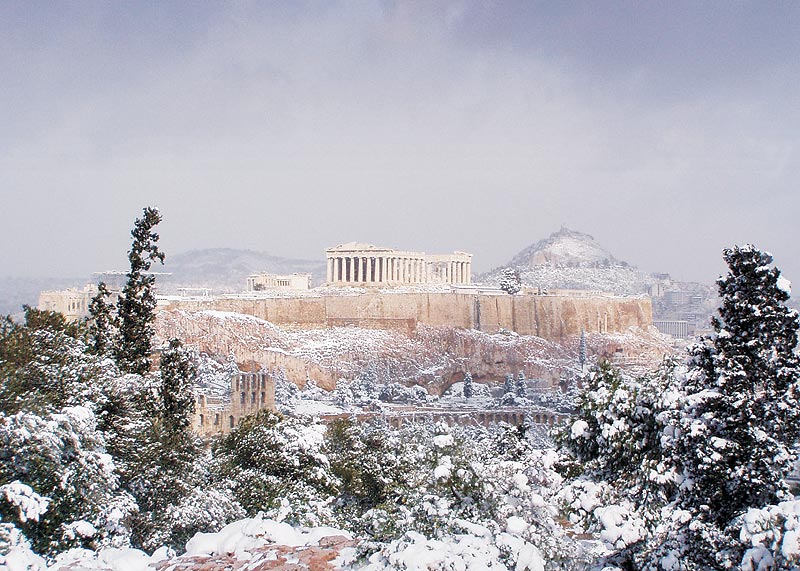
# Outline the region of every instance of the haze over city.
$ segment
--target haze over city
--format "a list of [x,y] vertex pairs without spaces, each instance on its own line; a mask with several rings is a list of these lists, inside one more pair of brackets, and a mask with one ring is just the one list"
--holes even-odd
[[196,248],[221,247],[249,248],[287,257],[322,259],[324,248],[352,240],[427,252],[462,250],[473,253],[476,272],[507,262],[515,252],[565,225],[591,234],[618,257],[649,271],[667,271],[682,279],[710,282],[724,269],[719,250],[734,243],[751,242],[772,252],[789,280],[800,276],[797,256],[798,86],[800,6],[788,3],[553,4],[464,2],[382,2],[362,3],[296,2],[271,7],[260,3],[6,3],[0,6],[0,176],[6,241],[0,259],[2,276],[73,276],[124,266],[131,223],[145,205],[158,205],[163,212],[162,245],[167,255]]

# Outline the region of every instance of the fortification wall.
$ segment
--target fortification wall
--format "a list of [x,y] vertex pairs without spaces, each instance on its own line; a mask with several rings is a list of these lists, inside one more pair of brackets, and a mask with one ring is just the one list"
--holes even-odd
[[337,295],[314,297],[240,298],[217,298],[170,301],[165,308],[191,311],[214,310],[252,315],[280,326],[291,326],[312,328],[353,325],[361,327],[412,331],[418,323],[436,327],[456,327],[492,332],[503,328],[525,335],[535,335],[552,341],[582,332],[622,332],[633,326],[646,327],[652,325],[652,306],[649,298],[544,296],[536,295],[497,295],[458,293],[408,293],[366,292],[358,295]]

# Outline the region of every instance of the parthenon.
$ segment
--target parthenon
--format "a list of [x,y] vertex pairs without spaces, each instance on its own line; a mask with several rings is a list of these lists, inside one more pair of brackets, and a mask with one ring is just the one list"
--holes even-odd
[[471,254],[462,252],[440,255],[428,255],[422,252],[399,251],[367,244],[351,242],[338,245],[326,251],[327,263],[327,283],[333,285],[352,285],[367,286],[419,284],[439,283],[444,284],[471,284]]

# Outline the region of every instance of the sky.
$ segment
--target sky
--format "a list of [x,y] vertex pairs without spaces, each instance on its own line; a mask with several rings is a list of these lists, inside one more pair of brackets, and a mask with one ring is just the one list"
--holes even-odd
[[750,242],[773,253],[785,276],[800,283],[797,176],[800,172],[800,2],[617,2],[461,1],[443,2],[33,2],[0,2],[0,205],[3,229],[0,276],[78,276],[101,270],[124,269],[133,221],[147,204],[161,208],[161,247],[168,254],[209,247],[245,248],[287,257],[324,259],[324,249],[349,240],[430,253],[471,251],[476,272],[502,265],[523,248],[565,226],[591,234],[615,256],[648,271],[670,273],[676,278],[711,283],[724,269],[720,253],[725,246]]

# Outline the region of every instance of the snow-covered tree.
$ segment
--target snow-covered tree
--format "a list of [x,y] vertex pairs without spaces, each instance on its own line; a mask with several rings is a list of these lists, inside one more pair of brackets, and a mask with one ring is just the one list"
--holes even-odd
[[273,517],[281,517],[292,523],[306,525],[326,524],[332,522],[332,513],[328,505],[334,491],[335,479],[331,474],[328,459],[322,451],[325,426],[311,420],[286,417],[263,409],[255,415],[245,417],[235,429],[215,445],[212,466],[213,483],[221,488],[230,490],[234,498],[248,514],[254,515],[261,511]]
[[86,406],[96,411],[104,402],[103,384],[116,372],[109,370],[109,364],[88,353],[80,324],[67,322],[62,314],[26,308],[26,322],[21,325],[5,318],[0,327],[0,411],[10,414],[20,411],[34,411],[38,413],[54,412],[66,406]]
[[677,479],[676,470],[664,456],[661,446],[663,420],[660,416],[673,397],[669,388],[673,381],[675,363],[667,360],[658,373],[637,378],[624,373],[604,360],[589,372],[584,390],[579,396],[577,410],[571,423],[561,428],[556,440],[579,462],[579,469],[596,481],[603,480],[623,485],[628,497],[640,504],[657,501],[656,509],[672,499]]
[[9,416],[0,416],[0,481],[12,485],[4,487],[0,503],[0,513],[4,522],[11,522],[22,531],[38,553],[49,554],[71,547],[93,547],[126,544],[127,532],[121,521],[136,506],[128,495],[120,491],[113,461],[106,453],[103,436],[98,430],[94,413],[86,407],[67,407],[58,412],[42,416],[29,412],[22,412]]
[[501,271],[499,286],[502,290],[511,295],[514,295],[520,292],[522,288],[522,282],[519,270],[514,268],[506,268]]
[[128,256],[130,264],[127,280],[118,302],[119,331],[114,351],[119,368],[126,372],[145,374],[150,368],[151,340],[154,332],[153,325],[156,302],[154,291],[155,276],[148,273],[152,264],[157,261],[163,264],[164,254],[158,248],[159,235],[153,230],[163,217],[156,208],[145,207],[141,218],[137,219],[131,232],[133,240]]
[[721,565],[725,557],[737,559],[739,547],[735,538],[725,531],[733,518],[748,509],[773,504],[787,496],[785,479],[796,457],[795,448],[800,429],[800,404],[798,400],[799,359],[796,351],[798,324],[797,312],[784,305],[789,298],[788,283],[772,265],[772,256],[749,245],[724,250],[723,255],[729,267],[728,275],[718,280],[721,303],[718,316],[712,320],[713,334],[692,347],[690,369],[683,387],[685,395],[681,413],[674,421],[676,434],[675,447],[686,474],[687,484],[682,487],[680,505],[695,515],[696,521],[687,531],[689,546],[687,552],[703,565]]
[[178,339],[171,339],[162,353],[160,365],[160,372],[161,380],[160,387],[161,409],[165,431],[173,434],[182,431],[187,431],[191,425],[195,407],[195,400],[192,388],[196,377],[196,367],[191,357]]
[[473,381],[471,373],[467,372],[465,375],[463,382],[463,396],[468,399],[473,396]]
[[103,355],[107,353],[112,349],[117,321],[114,303],[109,303],[107,300],[111,295],[105,283],[101,281],[98,285],[98,292],[91,300],[88,308],[89,312],[88,329],[91,347],[96,354]]
[[582,370],[586,364],[587,360],[587,346],[586,341],[585,330],[582,329],[580,338],[579,347],[579,356],[578,360]]
[[514,392],[514,382],[513,375],[508,372],[505,376],[503,391],[505,395]]
[[527,396],[527,381],[523,371],[519,371],[516,379],[515,390],[517,397],[524,398]]

